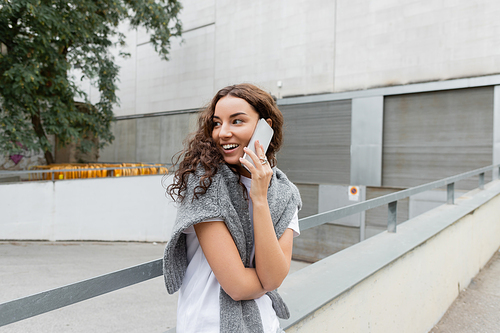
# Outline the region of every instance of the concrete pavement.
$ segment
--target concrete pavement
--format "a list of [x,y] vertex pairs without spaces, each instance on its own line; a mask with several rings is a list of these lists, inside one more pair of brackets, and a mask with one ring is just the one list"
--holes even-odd
[[[160,258],[165,244],[109,242],[0,242],[0,303],[26,296]],[[37,332],[159,332],[163,333],[175,325],[175,316],[177,295],[168,295],[163,283],[163,278],[159,277],[142,283],[6,326],[0,328],[0,333]],[[474,332],[489,333],[500,332],[500,253],[496,252],[489,262],[460,294],[448,311],[430,333],[467,333]],[[291,273],[309,264],[293,261]]]
[[[0,242],[0,303],[9,301],[111,272],[157,259],[162,257],[165,244],[145,243],[103,242]],[[168,295],[162,278],[158,277],[145,282],[18,322],[0,328],[0,333],[55,332],[156,332],[163,333],[176,324],[176,314],[177,294]],[[300,262],[292,262],[291,273],[309,264]]]
[[500,332],[500,253],[498,250],[485,266],[471,282],[465,290],[461,291],[458,297],[439,322],[429,333],[496,333]]

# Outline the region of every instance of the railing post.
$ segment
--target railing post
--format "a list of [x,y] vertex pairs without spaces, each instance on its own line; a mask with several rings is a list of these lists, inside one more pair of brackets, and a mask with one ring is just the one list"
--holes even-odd
[[397,222],[397,201],[393,201],[395,202],[390,202],[388,205],[388,221],[387,228],[388,232],[394,233],[396,232]]
[[51,180],[54,181],[54,173],[52,170],[51,175]]
[[479,174],[479,189],[483,190],[484,188],[485,180],[484,182],[485,177],[485,173],[484,172]]
[[451,183],[447,185],[447,204],[454,204],[454,183]]

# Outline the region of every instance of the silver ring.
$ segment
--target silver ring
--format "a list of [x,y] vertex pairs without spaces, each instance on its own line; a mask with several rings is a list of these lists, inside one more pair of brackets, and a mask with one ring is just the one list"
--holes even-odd
[[265,158],[259,158],[262,165],[264,165],[268,163],[267,157],[263,157]]

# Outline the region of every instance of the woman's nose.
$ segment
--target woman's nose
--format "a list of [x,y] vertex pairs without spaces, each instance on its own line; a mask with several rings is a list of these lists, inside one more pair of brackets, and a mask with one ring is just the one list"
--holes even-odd
[[223,138],[227,138],[232,136],[232,134],[231,130],[229,126],[225,124],[223,124],[220,129],[219,136]]

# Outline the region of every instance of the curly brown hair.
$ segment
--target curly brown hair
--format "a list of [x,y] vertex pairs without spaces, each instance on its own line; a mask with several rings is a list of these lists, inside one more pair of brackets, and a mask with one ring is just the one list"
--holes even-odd
[[200,179],[200,183],[194,190],[194,197],[205,193],[212,182],[212,178],[217,172],[220,165],[225,162],[222,154],[218,147],[212,138],[212,132],[214,127],[213,116],[215,112],[215,107],[219,100],[226,96],[231,96],[243,99],[252,106],[262,119],[272,119],[272,126],[274,134],[266,154],[272,168],[277,165],[276,154],[282,145],[283,137],[283,116],[272,96],[255,85],[245,83],[236,85],[228,86],[218,91],[209,104],[200,112],[198,120],[198,129],[192,136],[187,138],[185,142],[185,149],[178,153],[173,159],[173,164],[179,166],[175,173],[173,183],[167,187],[167,192],[175,201],[181,201],[184,199],[189,175],[194,173],[200,165],[204,169],[204,174]]

